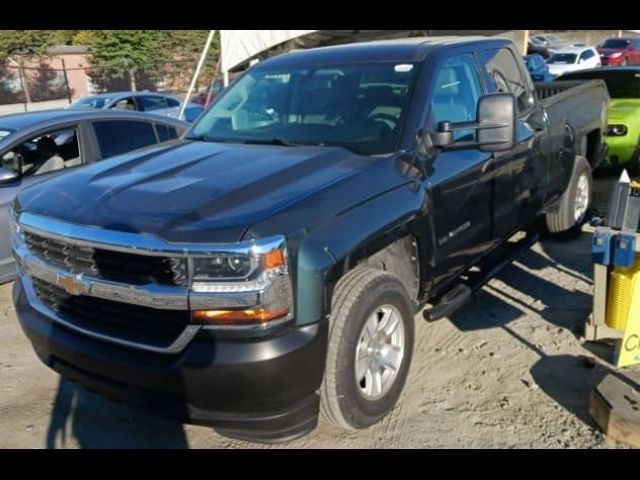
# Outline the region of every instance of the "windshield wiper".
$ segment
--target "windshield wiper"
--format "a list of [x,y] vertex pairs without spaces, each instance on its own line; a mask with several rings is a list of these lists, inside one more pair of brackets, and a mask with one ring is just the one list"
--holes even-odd
[[242,143],[249,144],[279,145],[282,146],[300,146],[304,144],[296,142],[287,139],[283,137],[272,137],[274,138],[262,139],[245,139],[241,140]]

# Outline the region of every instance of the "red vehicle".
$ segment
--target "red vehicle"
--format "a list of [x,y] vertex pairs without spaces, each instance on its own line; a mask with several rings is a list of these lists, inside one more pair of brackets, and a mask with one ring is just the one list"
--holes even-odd
[[632,64],[640,64],[640,39],[634,38],[611,38],[606,40],[596,48],[601,58],[601,62],[603,66],[622,66]]

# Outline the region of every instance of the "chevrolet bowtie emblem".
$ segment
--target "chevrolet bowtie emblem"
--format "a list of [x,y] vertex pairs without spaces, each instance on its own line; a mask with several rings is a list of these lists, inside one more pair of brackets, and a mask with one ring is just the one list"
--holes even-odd
[[85,293],[85,286],[82,282],[77,280],[74,276],[58,276],[56,282],[57,285],[61,287],[69,294],[75,296],[82,295],[80,294]]

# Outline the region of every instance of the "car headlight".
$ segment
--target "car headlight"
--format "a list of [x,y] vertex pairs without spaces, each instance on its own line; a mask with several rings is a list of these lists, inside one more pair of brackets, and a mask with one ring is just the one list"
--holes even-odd
[[623,55],[622,54],[621,52],[615,52],[611,54],[610,53],[610,58],[617,58]]
[[283,237],[276,237],[241,246],[233,251],[190,256],[191,286],[191,296],[192,322],[209,326],[227,328],[250,327],[266,327],[293,319],[293,296],[287,261],[287,253]]
[[618,124],[613,124],[615,125],[609,125],[607,128],[607,136],[624,136],[626,135],[628,131],[627,126]]
[[18,221],[17,215],[16,215],[12,206],[9,206],[9,213],[10,237],[13,244],[24,239],[24,235],[21,227]]

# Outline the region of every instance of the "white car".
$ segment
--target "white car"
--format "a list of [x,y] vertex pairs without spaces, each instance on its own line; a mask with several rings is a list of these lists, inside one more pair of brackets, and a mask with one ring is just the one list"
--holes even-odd
[[576,47],[574,46],[561,49],[555,52],[547,61],[549,68],[549,72],[555,77],[569,72],[600,67],[601,63],[599,55],[595,48],[591,47]]

